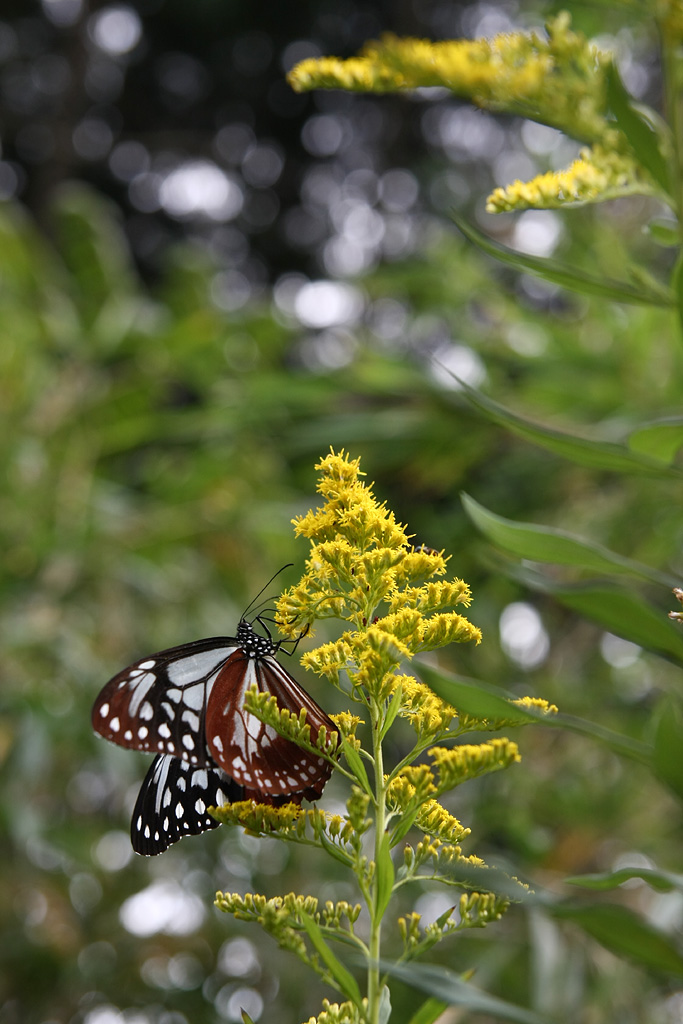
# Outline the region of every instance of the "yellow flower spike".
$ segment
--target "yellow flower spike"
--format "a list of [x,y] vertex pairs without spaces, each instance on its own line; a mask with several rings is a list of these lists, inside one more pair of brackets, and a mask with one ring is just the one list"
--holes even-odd
[[457,818],[450,814],[436,800],[432,799],[426,801],[420,808],[416,818],[416,825],[425,833],[439,839],[448,844],[457,844],[471,833],[470,829],[463,826]]
[[399,39],[390,35],[366,46],[359,56],[347,61],[325,58],[303,62],[292,70],[288,77],[293,89],[334,88],[381,92],[429,86],[445,87],[484,108],[527,116],[561,128],[582,141],[598,141],[609,127],[604,114],[606,72],[610,59],[579,34],[571,31],[568,17],[561,14],[547,25],[548,39],[533,33],[504,33],[489,39],[432,42],[418,39]]
[[448,558],[444,557],[443,552],[437,552],[421,548],[412,548],[404,554],[403,558],[396,570],[396,579],[398,583],[403,585],[426,579],[434,575],[445,575]]
[[526,696],[524,697],[515,699],[510,702],[523,708],[528,708],[540,711],[546,714],[557,714],[559,710],[557,706],[549,703],[546,699]]
[[399,713],[401,717],[408,718],[419,736],[426,737],[445,731],[457,716],[457,710],[441,699],[429,687],[410,676],[400,676],[396,678],[402,685],[401,703]]
[[454,642],[464,642],[472,640],[479,644],[482,638],[481,630],[473,625],[465,618],[455,613],[434,614],[430,619],[426,620],[421,632],[420,650],[426,651],[436,649]]
[[327,675],[333,682],[337,683],[339,670],[348,665],[352,656],[352,649],[350,643],[343,638],[338,641],[322,645],[314,650],[306,653],[301,660],[302,665],[320,675]]
[[438,774],[438,792],[453,788],[468,779],[474,778],[487,772],[498,770],[521,760],[517,744],[505,738],[498,738],[477,745],[463,744],[452,748],[436,747],[429,749],[428,754],[432,758]]
[[503,188],[497,188],[487,199],[486,212],[495,213],[532,208],[545,209],[557,208],[570,204],[585,204],[632,194],[657,194],[657,189],[630,154],[615,152],[607,153],[597,148],[593,150],[583,150],[581,157],[566,170],[546,172],[525,183],[517,181]]

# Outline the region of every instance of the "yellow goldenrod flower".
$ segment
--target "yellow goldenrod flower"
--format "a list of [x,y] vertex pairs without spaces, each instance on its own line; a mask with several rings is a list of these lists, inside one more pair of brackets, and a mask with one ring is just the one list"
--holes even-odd
[[449,813],[435,799],[429,799],[421,806],[416,819],[416,825],[427,835],[441,839],[444,843],[457,844],[469,835],[471,830],[463,826],[458,819]]
[[500,769],[521,760],[517,744],[505,738],[497,738],[477,745],[463,744],[452,748],[434,747],[427,751],[432,758],[438,774],[437,792],[453,788],[468,779],[474,778],[484,773]]
[[570,204],[585,204],[637,193],[656,193],[655,187],[643,174],[642,170],[631,155],[614,151],[610,153],[599,147],[592,150],[584,149],[580,158],[564,171],[546,172],[524,183],[519,180],[503,188],[498,188],[488,197],[486,210],[493,213],[532,208],[551,209]]
[[582,141],[593,141],[601,138],[607,125],[604,113],[605,77],[610,58],[578,33],[571,32],[568,14],[561,14],[546,26],[547,39],[535,33],[504,33],[489,39],[432,42],[418,39],[399,39],[388,34],[378,42],[368,44],[359,56],[347,61],[325,58],[304,61],[291,70],[288,79],[294,90],[301,91],[317,88],[340,88],[358,91],[383,92],[434,86],[444,87],[484,108],[527,116],[561,128]]

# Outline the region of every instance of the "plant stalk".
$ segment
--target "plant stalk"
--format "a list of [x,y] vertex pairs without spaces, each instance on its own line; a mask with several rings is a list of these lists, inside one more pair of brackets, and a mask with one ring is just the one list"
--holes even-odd
[[[383,722],[383,708],[378,702],[373,701],[371,707],[373,752],[375,772],[375,838],[374,859],[377,866],[380,862],[381,846],[386,826],[386,801],[381,733]],[[371,928],[369,944],[369,958],[367,991],[368,999],[368,1024],[378,1024],[379,1017],[381,990],[379,965],[381,950],[381,931],[382,921],[379,910],[379,889],[377,875],[373,881],[371,915]]]

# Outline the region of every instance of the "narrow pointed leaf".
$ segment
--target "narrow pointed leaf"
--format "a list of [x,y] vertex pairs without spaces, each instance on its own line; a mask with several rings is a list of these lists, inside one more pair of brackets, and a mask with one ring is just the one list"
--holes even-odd
[[683,477],[683,472],[676,468],[669,467],[630,450],[624,446],[610,442],[594,441],[531,422],[501,405],[453,375],[460,385],[459,394],[488,419],[499,424],[517,435],[554,453],[559,456],[592,469],[658,477],[664,479],[679,479]]
[[459,677],[437,670],[417,659],[411,665],[421,679],[425,682],[444,700],[451,704],[460,712],[464,712],[475,718],[492,720],[504,719],[512,725],[524,725],[533,722],[545,721],[554,716],[545,716],[533,709],[514,704],[504,691],[472,680]]
[[664,246],[671,247],[679,246],[681,243],[681,232],[675,220],[653,220],[647,226],[647,232],[660,244]]
[[391,1016],[391,1002],[390,991],[387,985],[384,985],[381,992],[379,1004],[379,1024],[388,1024]]
[[349,767],[362,787],[368,794],[372,796],[372,791],[365,767],[360,755],[353,745],[349,743],[346,738],[341,737],[343,753]]
[[448,1006],[448,1002],[432,997],[424,1001],[407,1024],[434,1024]]
[[665,698],[657,710],[657,719],[654,738],[654,765],[657,776],[663,782],[681,799],[683,799],[683,711],[680,701],[673,698]]
[[607,70],[607,98],[609,106],[620,129],[626,137],[638,160],[665,194],[670,194],[669,170],[661,146],[661,140],[657,132],[647,120],[635,107],[621,80],[616,67],[612,62]]
[[401,706],[402,694],[402,687],[400,682],[393,695],[387,710],[384,723],[382,729],[380,738],[383,739],[393,723]]
[[478,503],[464,492],[461,499],[466,512],[475,524],[488,538],[491,542],[524,559],[572,566],[596,572],[630,574],[672,588],[678,584],[676,579],[624,556],[619,555],[600,545],[583,539],[563,530],[526,523],[517,523],[497,515]]
[[580,907],[559,904],[548,909],[555,918],[574,922],[606,948],[618,956],[635,962],[645,968],[683,978],[683,956],[672,940],[664,933],[655,928],[628,908],[616,905],[602,904]]
[[590,874],[565,878],[564,883],[596,891],[607,891],[617,888],[624,883],[636,878],[640,879],[657,892],[670,892],[674,890],[683,893],[683,875],[657,869],[637,868],[624,868],[615,872],[598,874]]
[[646,649],[683,664],[683,639],[664,612],[659,611],[634,592],[622,590],[608,584],[593,582],[577,585],[560,585],[534,574],[525,572],[516,574],[537,588],[553,595],[560,603],[596,623],[602,628]]
[[628,442],[629,448],[633,451],[652,459],[655,459],[665,464],[671,464],[683,445],[683,416],[672,416],[650,423],[644,424],[629,435]]
[[486,993],[482,991],[453,972],[442,966],[421,964],[395,964],[381,963],[382,968],[412,987],[429,993],[431,997],[445,1002],[449,1005],[461,1007],[472,1013],[486,1014],[492,1018],[516,1022],[516,1024],[548,1024],[547,1018],[542,1017],[533,1012]]
[[619,302],[660,306],[671,306],[675,304],[673,296],[664,286],[659,290],[640,288],[628,284],[590,275],[576,268],[566,266],[557,261],[520,253],[498,242],[493,241],[457,215],[451,213],[456,225],[469,241],[497,260],[522,272],[528,272],[573,291]]
[[605,745],[621,756],[649,765],[652,759],[652,750],[646,744],[610,730],[596,723],[563,713],[546,715],[532,708],[521,708],[508,702],[515,696],[501,689],[477,680],[461,678],[423,663],[417,658],[412,664],[412,668],[421,679],[443,699],[452,704],[458,709],[475,717],[492,719],[505,717],[511,711],[516,718],[515,724],[521,725],[534,721],[553,728],[562,728],[584,735]]
[[495,867],[480,866],[454,861],[449,864],[441,865],[439,869],[440,876],[449,880],[453,883],[475,891],[493,893],[514,902],[542,902],[543,898],[516,878],[512,877],[502,870]]
[[345,996],[357,1005],[361,1004],[361,993],[355,978],[334,954],[322,935],[321,929],[310,915],[302,913],[301,920],[310,940],[316,951]]

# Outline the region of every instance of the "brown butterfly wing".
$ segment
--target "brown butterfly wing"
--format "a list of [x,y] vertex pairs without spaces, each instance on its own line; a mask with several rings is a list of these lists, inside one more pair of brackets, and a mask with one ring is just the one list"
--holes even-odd
[[331,720],[313,699],[272,656],[249,658],[239,651],[231,655],[217,676],[207,705],[206,718],[206,743],[212,758],[221,768],[241,785],[277,802],[284,796],[300,802],[301,798],[318,799],[333,769],[325,759],[305,751],[245,710],[244,699],[246,691],[255,684],[259,690],[275,696],[279,707],[297,714],[305,707],[313,743],[322,725],[330,732],[335,728]]

